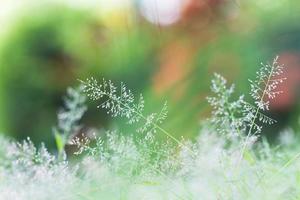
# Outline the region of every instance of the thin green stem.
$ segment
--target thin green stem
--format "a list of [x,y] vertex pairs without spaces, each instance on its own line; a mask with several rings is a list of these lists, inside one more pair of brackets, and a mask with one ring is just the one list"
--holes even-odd
[[[281,172],[289,166],[299,158],[300,158],[300,152],[298,152],[298,153],[286,162],[277,172],[268,178],[265,182],[267,182],[271,181],[274,177],[278,176]],[[257,186],[262,182],[262,178],[256,185]]]
[[289,160],[280,168],[276,174],[280,173],[281,172],[295,161],[300,157],[300,153],[299,151],[296,155]]

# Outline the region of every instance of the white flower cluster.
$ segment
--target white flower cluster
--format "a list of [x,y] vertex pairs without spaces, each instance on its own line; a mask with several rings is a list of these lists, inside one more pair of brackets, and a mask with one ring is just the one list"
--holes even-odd
[[0,165],[6,169],[10,173],[18,175],[22,175],[23,178],[27,177],[28,179],[33,178],[42,174],[46,176],[52,176],[54,171],[58,168],[62,173],[67,166],[67,161],[61,161],[57,160],[55,156],[49,153],[44,144],[42,143],[40,148],[36,148],[29,138],[20,143],[14,142],[7,143],[5,147],[6,155],[2,159]]
[[254,100],[255,106],[248,104],[246,108],[247,116],[251,122],[250,121],[250,126],[248,136],[258,134],[261,132],[262,126],[256,122],[258,121],[269,124],[274,124],[276,121],[261,113],[269,110],[270,100],[275,98],[275,97],[283,92],[283,91],[278,90],[278,85],[282,83],[287,78],[283,77],[282,78],[284,66],[278,63],[278,56],[273,60],[272,64],[261,64],[261,67],[258,72],[255,80],[249,80],[251,88],[250,94]]
[[211,85],[211,89],[215,96],[213,97],[208,97],[207,99],[210,104],[213,108],[212,116],[211,120],[215,126],[216,130],[227,136],[232,140],[235,136],[240,136],[241,132],[245,130],[245,119],[243,115],[243,110],[245,103],[244,96],[240,96],[237,100],[233,101],[231,100],[234,89],[234,85],[231,85],[228,89],[226,85],[227,82],[225,78],[218,74],[215,74]]
[[95,78],[90,78],[85,81],[81,81],[84,87],[84,91],[90,99],[95,100],[104,100],[98,107],[107,110],[107,114],[109,114],[113,117],[123,117],[127,118],[129,124],[137,123],[143,121],[142,125],[137,130],[138,132],[150,134],[154,133],[158,130],[158,125],[162,123],[166,119],[167,115],[167,104],[165,103],[163,107],[159,113],[153,113],[146,115],[144,113],[144,99],[142,95],[140,95],[137,101],[131,90],[127,88],[125,84],[121,82],[120,87],[116,87],[114,83],[110,80],[103,79],[100,84]]
[[256,106],[261,110],[263,111],[265,110],[269,110],[270,99],[274,99],[279,94],[283,93],[283,91],[277,90],[279,84],[283,83],[283,81],[287,79],[284,77],[282,77],[284,66],[279,64],[278,61],[278,56],[274,59],[272,64],[265,64],[261,63],[261,67],[257,73],[256,78],[255,80],[249,80],[250,82],[251,89],[250,94],[253,98],[255,101]]
[[161,143],[150,138],[144,137],[124,136],[115,131],[109,132],[109,131],[105,133],[105,137],[96,137],[91,140],[88,138],[75,138],[73,142],[78,148],[76,155],[84,154],[88,155],[89,158],[101,163],[107,167],[115,173],[119,173],[129,177],[138,176],[142,177],[152,175],[158,175],[162,173],[170,174],[178,168],[179,162],[176,162],[176,147],[175,149],[171,142]]
[[281,77],[283,73],[283,66],[278,64],[278,57],[276,57],[271,65],[270,64],[262,65],[258,72],[255,80],[250,80],[251,89],[250,94],[254,100],[254,105],[244,100],[244,95],[241,95],[237,100],[233,101],[231,100],[234,89],[234,84],[228,88],[226,85],[227,81],[217,73],[212,81],[211,91],[216,95],[213,97],[209,97],[208,101],[213,108],[212,117],[212,121],[217,127],[220,132],[226,133],[227,136],[238,135],[241,133],[248,131],[248,135],[247,138],[261,133],[262,127],[261,123],[270,125],[275,123],[276,121],[263,113],[265,111],[269,110],[270,99],[272,99],[283,92],[277,90],[279,84],[283,82],[286,78]]
[[10,200],[17,199],[23,200],[36,199],[58,199],[65,195],[67,190],[71,188],[70,185],[75,177],[76,170],[70,170],[69,165],[66,161],[60,161],[46,149],[46,147],[42,144],[40,148],[35,147],[29,138],[23,142],[17,143],[12,141],[8,141],[4,138],[0,137],[0,143],[6,145],[0,145],[1,152],[5,150],[6,154],[1,156],[0,161],[0,199]]

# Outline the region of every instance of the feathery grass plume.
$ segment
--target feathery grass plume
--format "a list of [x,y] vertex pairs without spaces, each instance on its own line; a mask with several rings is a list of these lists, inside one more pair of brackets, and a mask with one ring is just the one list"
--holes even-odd
[[207,99],[213,109],[212,114],[211,121],[215,127],[217,131],[225,135],[228,139],[233,140],[241,136],[241,132],[242,134],[246,128],[245,119],[243,115],[243,108],[245,104],[244,95],[240,96],[237,100],[231,100],[234,92],[234,85],[227,87],[227,82],[225,78],[218,74],[214,74],[214,78],[212,80],[211,86],[211,90],[216,96],[208,97]]
[[[24,200],[35,199],[57,199],[61,197],[69,187],[71,182],[74,180],[76,171],[70,170],[67,162],[58,160],[55,156],[50,153],[43,144],[38,148],[33,144],[29,138],[28,139],[18,143],[10,140],[5,140],[5,147],[1,146],[6,152],[5,156],[0,158],[0,193],[1,199],[20,199]],[[0,141],[1,145],[4,141]]]
[[248,136],[258,134],[261,132],[262,125],[257,124],[257,121],[268,124],[274,124],[276,121],[267,116],[263,114],[264,111],[268,111],[269,109],[270,100],[276,98],[277,94],[278,95],[284,92],[279,90],[278,89],[278,85],[282,83],[287,78],[282,77],[284,66],[278,63],[278,56],[276,56],[271,64],[265,64],[261,63],[261,68],[256,73],[256,78],[253,80],[249,80],[251,88],[250,94],[254,101],[255,106],[251,105],[252,104],[247,104],[245,108],[248,113],[247,117],[250,122],[249,127]]
[[63,156],[61,155],[64,154],[64,148],[67,143],[70,142],[76,132],[80,129],[80,125],[78,125],[79,121],[87,110],[87,108],[85,104],[86,100],[86,98],[83,93],[83,86],[79,86],[79,87],[75,89],[73,88],[68,88],[66,97],[64,99],[64,108],[60,109],[57,116],[58,120],[57,128],[56,126],[54,129],[55,139],[59,154],[59,156]]
[[251,89],[250,94],[254,101],[254,105],[246,102],[244,111],[246,120],[249,122],[248,127],[248,132],[243,144],[242,143],[241,157],[243,156],[246,150],[253,142],[251,142],[252,138],[256,138],[258,134],[260,134],[262,130],[262,125],[258,124],[258,122],[271,125],[277,121],[269,117],[262,112],[270,110],[269,109],[270,100],[276,98],[277,94],[278,95],[284,92],[279,90],[278,89],[278,85],[282,83],[286,80],[286,77],[282,77],[283,73],[284,66],[278,63],[278,56],[276,56],[271,64],[268,63],[266,64],[261,63],[261,67],[256,73],[256,78],[253,80],[249,80]]
[[113,117],[123,117],[127,118],[129,124],[138,123],[143,123],[137,130],[137,132],[145,133],[149,137],[153,137],[153,133],[160,131],[169,137],[180,145],[184,147],[182,143],[171,134],[165,130],[160,126],[167,117],[167,104],[166,102],[159,113],[144,114],[144,99],[141,94],[137,101],[131,90],[127,88],[125,84],[121,82],[119,89],[111,80],[105,80],[104,78],[100,84],[95,78],[89,78],[85,81],[81,81],[84,87],[84,91],[90,99],[95,100],[104,100],[97,108],[102,108],[107,110],[107,114],[109,114]]
[[[258,72],[255,80],[249,80],[251,88],[250,93],[251,96],[254,100],[254,105],[244,100],[244,95],[239,96],[238,100],[232,101],[231,97],[234,91],[234,85],[227,87],[226,85],[227,81],[217,73],[212,81],[211,89],[215,96],[213,97],[208,97],[208,101],[213,108],[212,117],[212,122],[217,128],[217,130],[224,133],[232,139],[232,135],[240,136],[244,138],[243,147],[244,151],[246,147],[252,144],[259,133],[261,133],[262,127],[260,123],[272,125],[277,121],[267,116],[262,112],[269,110],[270,100],[283,92],[277,90],[279,84],[283,82],[286,78],[281,77],[283,73],[283,65],[278,64],[278,57],[276,57],[271,64],[262,65]],[[246,139],[239,133],[246,133]]]
[[78,145],[78,151],[74,153],[77,155],[82,154],[86,154],[88,158],[99,162],[115,173],[121,175],[125,175],[130,178],[138,176],[141,178],[157,175],[164,175],[174,173],[178,168],[179,164],[176,160],[177,149],[169,141],[162,143],[147,137],[141,139],[136,138],[133,136],[123,136],[119,133],[115,131],[108,131],[105,135],[106,139],[96,136],[92,142],[89,138],[74,138],[73,144]]
[[10,142],[6,147],[7,153],[1,162],[6,164],[5,168],[11,173],[24,173],[29,178],[33,178],[43,172],[49,170],[49,173],[51,173],[50,170],[59,166],[61,167],[60,171],[67,166],[67,161],[61,161],[57,160],[55,156],[49,153],[44,144],[42,143],[40,148],[36,148],[35,146],[29,138],[19,143],[15,142]]

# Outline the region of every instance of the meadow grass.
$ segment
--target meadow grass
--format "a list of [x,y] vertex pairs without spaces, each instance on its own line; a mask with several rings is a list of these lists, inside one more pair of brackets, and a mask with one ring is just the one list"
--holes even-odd
[[[54,130],[58,151],[57,155],[50,154],[43,144],[37,147],[28,139],[19,143],[3,137],[0,138],[0,199],[135,199],[267,199],[300,199],[300,175],[299,166],[300,148],[296,145],[297,139],[292,130],[288,129],[281,133],[278,146],[271,146],[261,135],[263,124],[273,125],[275,121],[265,113],[269,108],[269,101],[283,92],[277,90],[277,86],[286,79],[282,77],[283,67],[275,58],[273,63],[264,65],[258,72],[256,79],[250,82],[253,103],[246,101],[243,94],[234,100],[232,96],[234,92],[234,86],[227,86],[227,80],[217,73],[212,80],[212,96],[207,98],[213,109],[211,120],[205,121],[195,142],[184,139],[178,139],[160,126],[167,117],[167,104],[165,103],[159,113],[144,113],[144,99],[141,94],[137,99],[130,90],[122,82],[118,88],[113,82],[106,80],[99,82],[92,78],[80,82],[82,86],[77,89],[69,89],[65,101],[65,107],[58,113],[58,122]],[[86,109],[85,103],[86,99],[83,93],[89,98],[99,102],[99,108],[104,109],[113,117],[121,117],[127,119],[129,126],[135,126],[137,131],[128,136],[117,130],[109,131],[99,131],[92,137],[76,137],[72,133],[80,128],[79,122]],[[64,151],[67,143],[78,146],[74,156],[79,156],[75,163],[69,161]],[[158,133],[166,135],[166,140],[162,141],[155,138]]]

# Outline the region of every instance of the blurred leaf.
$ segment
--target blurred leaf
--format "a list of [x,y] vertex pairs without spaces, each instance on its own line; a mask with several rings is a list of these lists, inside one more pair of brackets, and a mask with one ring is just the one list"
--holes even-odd
[[60,155],[64,150],[65,144],[65,140],[59,132],[55,129],[54,130],[54,135],[57,148],[57,149]]

